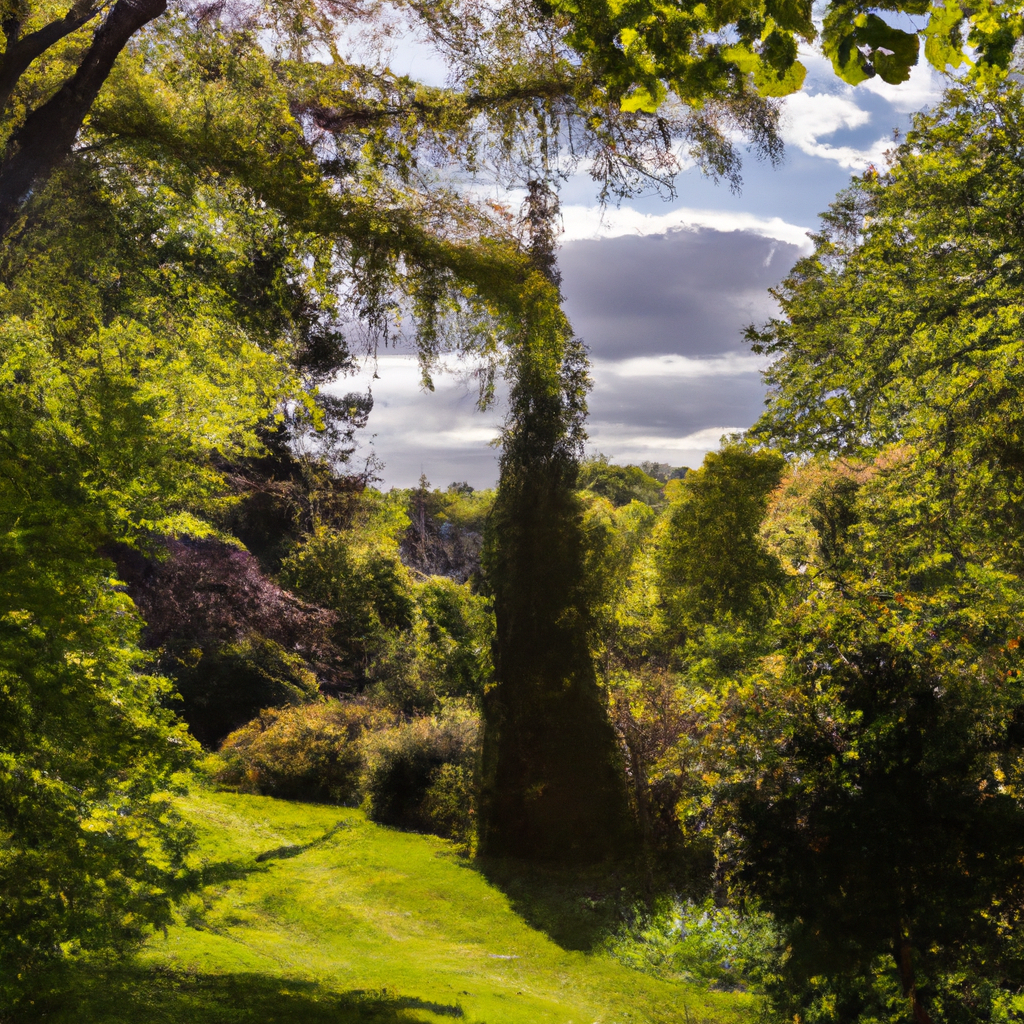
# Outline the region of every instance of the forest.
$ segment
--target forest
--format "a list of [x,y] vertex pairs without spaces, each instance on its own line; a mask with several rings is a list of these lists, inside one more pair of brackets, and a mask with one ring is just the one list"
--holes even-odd
[[[0,1022],[57,1021],[568,1021],[796,1024],[964,1024],[1024,1021],[1024,303],[1024,8],[1012,0],[830,0],[433,0],[3,0],[0,70]],[[947,76],[943,98],[823,212],[812,246],[773,293],[778,315],[747,330],[746,345],[767,362],[763,415],[693,467],[615,464],[587,448],[588,351],[563,311],[558,258],[559,184],[586,171],[601,203],[672,190],[686,162],[737,188],[743,159],[781,161],[780,100],[804,86],[799,46],[815,45],[844,83],[905,82],[920,58]],[[353,453],[373,417],[372,396],[330,386],[399,340],[415,346],[424,385],[454,365],[503,416],[498,484],[388,488]],[[444,57],[447,85],[425,85],[370,57],[407,30]],[[526,198],[505,205],[481,197],[481,179]]]

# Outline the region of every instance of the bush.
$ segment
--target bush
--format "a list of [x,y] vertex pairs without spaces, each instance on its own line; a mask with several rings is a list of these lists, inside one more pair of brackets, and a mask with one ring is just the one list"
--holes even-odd
[[183,715],[197,739],[209,748],[267,708],[303,704],[316,699],[318,692],[317,679],[301,658],[265,636],[251,634],[238,642],[224,644],[211,650],[184,653],[168,665],[176,677],[178,690],[184,702]]
[[462,702],[447,702],[437,716],[417,718],[366,737],[365,746],[366,765],[364,787],[370,816],[374,821],[452,838],[464,843],[471,843],[475,809],[474,779],[478,752],[480,726],[478,713]]
[[638,908],[628,926],[609,942],[609,949],[618,959],[635,969],[674,981],[682,980],[724,991],[751,989],[759,993],[777,981],[783,948],[771,916],[752,908],[745,915],[729,907],[717,907],[710,898],[698,903],[689,900],[671,899],[661,901],[654,909]]
[[485,598],[472,592],[469,586],[443,577],[431,577],[415,585],[414,594],[418,613],[414,633],[418,656],[415,668],[432,700],[461,697],[480,699],[491,672],[491,647],[494,631],[494,617]]
[[361,740],[364,731],[385,727],[392,719],[388,713],[366,703],[354,701],[327,700],[304,706],[265,710],[255,719],[226,738],[215,761],[214,779],[219,782],[237,787],[240,791],[287,798],[339,803],[358,803],[363,763]]

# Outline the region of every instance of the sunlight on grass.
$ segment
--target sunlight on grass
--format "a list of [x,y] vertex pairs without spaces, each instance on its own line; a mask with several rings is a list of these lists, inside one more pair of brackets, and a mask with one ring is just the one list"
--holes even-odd
[[604,953],[566,949],[516,915],[506,895],[441,839],[386,829],[368,822],[359,811],[250,796],[203,794],[186,801],[185,808],[199,830],[209,885],[182,908],[181,923],[151,940],[134,968],[86,989],[70,1016],[48,1015],[50,1020],[195,1022],[274,1021],[330,1022],[462,1020],[492,1024],[670,1022],[729,1024],[752,1017],[750,997],[705,992],[638,973]]

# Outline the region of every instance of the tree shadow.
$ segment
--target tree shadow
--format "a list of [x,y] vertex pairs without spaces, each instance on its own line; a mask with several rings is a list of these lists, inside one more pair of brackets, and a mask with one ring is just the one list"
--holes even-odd
[[352,826],[352,822],[347,819],[343,819],[327,830],[324,834],[308,843],[299,845],[289,844],[261,853],[255,857],[255,862],[261,864],[269,860],[278,859],[289,859],[325,844],[331,840],[338,832]]
[[477,858],[471,865],[507,896],[514,911],[532,927],[543,932],[563,949],[588,952],[599,946],[622,926],[636,906],[650,900],[639,871],[628,865],[599,865],[569,868],[534,864],[506,859]]
[[4,1019],[12,1024],[35,1024],[41,1020],[53,1024],[247,1024],[406,1024],[424,1020],[414,1012],[428,1011],[445,1018],[464,1018],[461,1005],[439,1003],[381,991],[336,992],[314,982],[249,973],[208,974],[174,971],[163,968],[134,965],[104,968],[79,966],[51,977],[32,1003],[25,1002]]

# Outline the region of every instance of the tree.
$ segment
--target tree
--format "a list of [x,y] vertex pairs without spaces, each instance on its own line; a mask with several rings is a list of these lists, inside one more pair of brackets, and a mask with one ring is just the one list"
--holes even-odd
[[659,553],[660,589],[677,634],[730,617],[757,625],[770,617],[783,577],[777,560],[759,535],[771,492],[778,486],[785,460],[770,452],[751,452],[738,445],[725,445],[721,451],[708,453],[701,468],[686,475],[672,490],[670,512],[662,534]]
[[994,1019],[1021,981],[1016,932],[1024,881],[1017,837],[1024,820],[1018,777],[1021,752],[1019,722],[1024,709],[1016,635],[1019,598],[1011,607],[975,591],[968,574],[948,581],[949,591],[913,585],[908,578],[907,521],[898,504],[909,465],[901,461],[849,470],[812,465],[786,482],[790,496],[804,492],[774,524],[787,530],[779,547],[796,552],[803,569],[775,627],[774,651],[735,674],[710,728],[720,753],[717,792],[721,854],[738,890],[774,913],[789,951],[774,999],[787,1012],[824,1020],[904,1020],[903,1005],[918,1024]]
[[905,1019],[905,1007],[917,1023],[1008,1019],[1010,995],[1022,982],[1017,941],[1024,883],[1018,836],[1023,825],[1019,622],[1024,598],[1019,511],[1021,410],[1019,383],[1021,286],[1014,216],[1020,190],[1022,92],[1018,83],[982,75],[972,84],[953,87],[933,112],[920,115],[888,167],[858,179],[827,213],[812,256],[800,262],[779,293],[783,315],[751,336],[758,350],[773,353],[771,404],[752,434],[804,460],[769,512],[766,535],[790,572],[790,599],[778,615],[776,650],[736,676],[712,725],[724,766],[717,787],[723,855],[740,890],[763,900],[783,926],[790,949],[782,1007],[824,1020]]
[[584,353],[559,307],[553,231],[554,197],[542,187],[534,187],[527,202],[532,237],[529,258],[538,271],[532,288],[525,293],[523,328],[509,368],[511,413],[504,437],[499,487],[489,525],[483,564],[495,598],[495,676],[501,683],[485,694],[480,836],[482,854],[583,862],[626,852],[632,829],[614,739],[601,703],[590,647],[592,606],[581,501],[576,491],[588,381]]
[[660,502],[662,494],[662,485],[638,466],[621,466],[609,464],[607,457],[602,455],[584,461],[580,468],[579,487],[608,499],[615,507],[627,505],[634,499],[652,505]]
[[[177,717],[171,683],[156,674],[140,643],[141,622],[116,573],[109,551],[125,545],[151,554],[155,536],[208,535],[227,494],[217,462],[258,451],[260,428],[284,402],[314,418],[316,408],[302,380],[312,317],[299,315],[315,297],[315,256],[269,214],[249,209],[234,189],[207,189],[197,182],[177,192],[166,174],[159,189],[118,165],[81,161],[60,170],[35,200],[33,230],[7,242],[0,269],[0,540],[0,906],[0,996],[6,1005],[50,963],[77,952],[124,948],[169,919],[174,899],[190,882],[189,831],[176,816],[171,798],[180,789],[197,748]],[[248,276],[257,253],[264,254],[268,287],[254,291]]]

